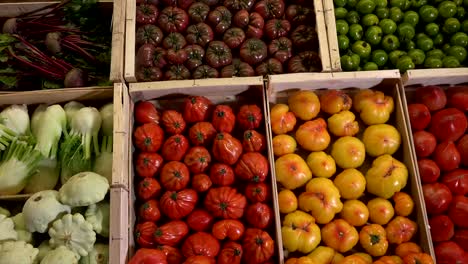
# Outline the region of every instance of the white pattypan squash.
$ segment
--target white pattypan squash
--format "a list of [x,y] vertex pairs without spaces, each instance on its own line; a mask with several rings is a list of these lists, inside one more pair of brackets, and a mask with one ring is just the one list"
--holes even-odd
[[61,204],[58,199],[58,192],[54,190],[45,190],[37,193],[33,195],[28,199],[23,207],[23,215],[27,230],[27,231],[34,232],[45,233],[48,228],[50,223],[57,219],[62,214],[66,213],[70,213],[71,209],[68,205]]
[[39,250],[31,245],[23,241],[7,241],[0,244],[0,264],[31,264],[36,263],[36,258],[38,254]]
[[7,208],[0,207],[0,215],[6,215],[4,216],[9,217],[11,215],[9,211],[10,210],[5,209]]
[[109,246],[105,244],[95,244],[93,250],[89,252],[88,256],[82,257],[79,262],[79,264],[108,264],[109,262]]
[[87,256],[89,252],[93,249],[93,246],[96,240],[96,235],[91,224],[87,222],[81,214],[66,214],[60,219],[55,221],[52,226],[49,230],[49,235],[51,238],[49,241],[50,246],[54,248],[63,245],[65,246],[79,256]]
[[88,206],[102,201],[105,197],[109,188],[109,184],[107,179],[100,175],[93,172],[81,172],[71,177],[59,190],[59,200],[63,203],[69,205],[73,207],[80,206]]
[[12,217],[14,224],[16,230],[27,230],[26,224],[25,223],[24,216],[22,212],[19,213]]
[[97,204],[90,205],[87,210],[85,214],[86,220],[92,225],[94,230],[96,233],[105,237],[109,237],[109,223],[110,205],[106,200]]
[[14,223],[12,219],[10,218],[8,218],[4,215],[0,215],[0,242],[8,240],[17,240],[18,238],[17,232],[15,231],[14,227]]
[[41,260],[40,264],[78,264],[78,262],[79,258],[75,255],[75,253],[64,246],[61,246],[57,248],[46,253],[46,254],[42,260]]
[[20,241],[24,241],[24,242],[33,244],[33,237],[32,233],[26,230],[16,230],[18,239],[16,240]]
[[50,247],[49,242],[50,241],[46,240],[42,242],[38,247],[39,252],[37,256],[37,262],[40,262],[45,256],[48,252],[52,250],[51,245]]

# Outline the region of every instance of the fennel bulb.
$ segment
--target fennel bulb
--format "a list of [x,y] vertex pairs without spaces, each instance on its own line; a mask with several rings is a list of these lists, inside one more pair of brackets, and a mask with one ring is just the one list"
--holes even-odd
[[58,164],[57,159],[44,159],[38,163],[36,172],[32,175],[24,189],[24,193],[34,193],[45,190],[49,190],[53,189],[57,184],[60,174],[60,170]]
[[35,135],[37,142],[35,149],[41,152],[44,157],[49,158],[55,159],[57,155],[58,148],[60,139],[63,131],[66,131],[66,114],[63,108],[59,105],[53,105],[48,107],[44,112],[39,114],[39,123],[38,127],[34,127],[34,130],[37,130]]
[[13,140],[17,137],[17,133],[6,126],[0,123],[0,150],[5,150]]
[[94,163],[94,167],[93,171],[107,178],[109,182],[112,182],[112,178],[113,144],[113,104],[109,103],[100,108],[100,114],[102,119],[101,136],[101,143],[100,154],[96,158]]
[[42,119],[43,114],[47,108],[47,105],[45,104],[40,104],[35,110],[31,118],[31,131],[34,136],[37,136],[39,129],[41,126],[41,121],[42,123],[41,117]]
[[71,124],[71,120],[78,110],[85,107],[84,105],[78,102],[74,101],[71,101],[64,105],[64,109],[66,113],[67,121],[68,124]]
[[28,112],[27,106],[23,104],[24,105],[11,105],[4,109],[0,114],[0,122],[12,130],[17,134],[21,136],[30,134],[30,120]]
[[26,185],[29,179],[35,171],[39,162],[43,158],[40,152],[36,150],[25,142],[14,140],[3,154],[0,164],[0,195],[12,195],[20,193]]

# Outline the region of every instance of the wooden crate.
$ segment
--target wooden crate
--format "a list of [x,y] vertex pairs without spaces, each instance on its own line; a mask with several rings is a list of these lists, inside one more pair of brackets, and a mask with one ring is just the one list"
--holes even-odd
[[[99,0],[103,9],[112,10],[112,43],[111,60],[109,80],[115,83],[124,82],[123,76],[124,62],[124,46],[125,24],[125,14],[126,0]],[[12,17],[16,16],[39,9],[54,3],[58,3],[61,1],[48,0],[50,1],[16,1],[8,0],[6,1],[0,1],[0,18],[5,17]]]
[[325,23],[327,34],[330,61],[331,72],[338,72],[342,71],[340,59],[340,53],[338,43],[336,27],[336,20],[334,12],[334,5],[333,0],[323,0],[324,15],[325,19]]
[[[178,81],[140,83],[130,84],[129,88],[131,101],[130,104],[130,117],[128,120],[130,128],[133,128],[133,117],[134,103],[143,100],[157,100],[157,104],[170,105],[176,103],[181,104],[181,99],[188,95],[198,95],[207,97],[214,103],[220,103],[235,104],[240,100],[242,101],[247,100],[251,103],[256,103],[263,108],[265,119],[264,124],[267,140],[270,134],[268,130],[267,107],[265,98],[263,77],[248,77],[246,78],[234,78],[227,82],[223,79],[214,79]],[[132,257],[137,246],[134,240],[134,225],[136,220],[134,204],[136,199],[134,191],[133,181],[135,176],[133,160],[129,158],[128,163],[128,200],[129,204],[128,213],[128,249],[121,254],[128,258]],[[273,189],[273,206],[275,218],[274,226],[277,234],[270,234],[277,242],[279,237],[279,210],[277,206],[277,192]],[[279,243],[277,243],[276,251],[278,259],[283,259],[282,251]],[[273,160],[269,159],[269,165],[271,169],[274,165]],[[272,188],[275,188],[275,179],[271,178]],[[133,151],[129,149],[128,157],[133,157]],[[272,150],[268,148],[268,157],[272,157]],[[129,144],[132,144],[132,138],[128,136]],[[220,93],[220,89],[224,90]]]
[[[409,122],[404,109],[400,93],[401,84],[399,71],[395,70],[389,70],[387,71],[359,72],[325,73],[297,74],[294,78],[283,76],[270,76],[268,82],[268,103],[270,106],[274,103],[281,102],[287,102],[287,98],[292,92],[300,90],[313,90],[318,94],[327,89],[344,89],[347,93],[352,94],[362,89],[376,88],[393,97],[395,110],[392,119],[395,126],[400,133],[402,138],[400,149],[397,153],[401,153],[397,158],[406,165],[409,173],[408,185],[404,188],[412,194],[415,204],[416,217],[418,225],[418,241],[424,251],[434,256],[428,224],[428,220],[425,213],[425,206],[422,193],[421,186],[417,172],[417,167],[413,149],[410,142],[411,136],[408,131]],[[277,178],[274,174],[272,178]]]
[[[135,63],[136,45],[135,41],[136,37],[136,0],[127,0],[126,10],[125,54],[125,63],[124,76],[126,81],[132,83],[137,81],[135,73],[136,71]],[[322,2],[321,0],[313,0],[316,17],[316,29],[319,40],[319,54],[321,58],[322,68],[323,73],[332,71],[332,67],[330,65],[330,54],[328,45],[326,25],[325,20]]]

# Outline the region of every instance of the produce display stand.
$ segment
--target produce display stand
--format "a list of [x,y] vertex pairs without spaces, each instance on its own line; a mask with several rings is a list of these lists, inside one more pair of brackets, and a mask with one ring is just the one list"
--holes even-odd
[[330,62],[331,72],[342,72],[340,57],[340,53],[338,43],[336,27],[336,21],[333,0],[323,0],[323,7],[327,37]]
[[[425,205],[418,173],[417,169],[417,165],[409,131],[409,118],[406,110],[406,106],[402,100],[401,91],[402,84],[400,80],[400,73],[396,70],[388,70],[384,71],[354,72],[326,73],[317,73],[299,74],[288,76],[270,76],[267,85],[268,103],[270,107],[275,103],[282,103],[287,102],[287,97],[297,90],[313,90],[319,95],[325,89],[333,89],[342,90],[351,95],[360,89],[365,89],[374,88],[383,92],[393,97],[395,109],[391,119],[392,123],[400,133],[401,137],[401,141],[400,150],[395,154],[397,159],[404,163],[408,170],[408,183],[404,190],[411,194],[415,204],[415,211],[412,220],[417,222],[418,226],[418,238],[416,241],[426,253],[430,254],[435,261],[435,256],[431,240],[431,235],[429,230],[428,219],[425,212]],[[273,169],[273,178],[276,178],[276,173]]]
[[[126,20],[125,37],[125,64],[124,73],[125,81],[132,83],[137,82],[135,71],[136,73],[135,60],[136,48],[135,42],[136,36],[136,0],[127,0],[126,7],[125,22]],[[321,60],[323,72],[329,72],[334,69],[330,66],[330,54],[327,37],[327,33],[322,1],[320,0],[314,0],[314,8],[316,20],[316,31],[318,35],[319,47],[319,53]]]
[[[133,119],[134,103],[143,100],[156,100],[158,105],[169,105],[173,106],[182,103],[181,99],[188,95],[197,95],[206,97],[216,104],[220,103],[234,105],[244,102],[257,103],[259,106],[263,106],[264,120],[264,125],[262,125],[265,130],[267,141],[270,134],[268,126],[268,118],[263,77],[247,77],[245,78],[234,78],[228,82],[216,79],[178,81],[158,82],[150,82],[130,84],[129,90],[130,98],[130,113],[127,120],[131,131],[134,128]],[[134,239],[135,210],[134,205],[136,199],[134,191],[134,179],[135,175],[132,148],[129,148],[128,158],[128,177],[123,185],[128,186],[125,192],[128,196],[128,218],[122,220],[122,224],[126,223],[126,233],[121,236],[127,236],[128,240],[128,248],[124,251],[120,251],[120,259],[117,263],[123,263],[133,256],[136,246]],[[271,178],[273,200],[274,220],[273,224],[276,234],[269,233],[276,242],[275,257],[282,260],[283,256],[280,228],[278,202],[277,203],[276,181],[270,172]],[[269,164],[270,168],[275,167],[272,158],[272,148],[268,149]],[[132,144],[132,136],[127,138],[130,147]],[[224,92],[220,95],[220,89]],[[122,214],[122,218],[127,216]]]
[[[113,102],[114,106],[114,122],[112,182],[110,183],[110,218],[109,251],[110,263],[117,263],[114,259],[122,249],[120,244],[122,231],[120,231],[121,225],[119,221],[123,211],[127,208],[127,200],[125,195],[121,195],[122,191],[118,183],[120,183],[122,178],[127,177],[125,166],[127,158],[125,149],[127,141],[127,132],[128,126],[122,122],[127,111],[124,103],[128,101],[128,92],[125,84],[114,84],[114,86],[104,87],[92,87],[68,89],[46,90],[17,93],[4,94],[0,95],[0,106],[4,107],[13,104],[25,104],[34,106],[40,104],[63,104],[72,101],[76,101],[96,106],[100,106],[104,103]],[[21,206],[32,194],[19,194],[17,195],[0,196],[0,205],[5,204]],[[33,109],[29,107],[30,112]]]
[[[109,80],[115,83],[119,82],[123,82],[124,54],[125,12],[126,0],[99,0],[100,4],[105,12],[112,11],[112,34],[111,59]],[[0,1],[0,22],[2,17],[14,17],[49,5],[53,3],[59,3],[59,1],[50,1]]]

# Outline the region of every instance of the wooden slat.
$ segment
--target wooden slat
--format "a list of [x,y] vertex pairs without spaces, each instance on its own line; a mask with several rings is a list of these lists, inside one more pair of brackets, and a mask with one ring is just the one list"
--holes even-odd
[[454,85],[464,83],[468,83],[468,68],[453,68],[449,69],[430,69],[410,70],[405,73],[402,77],[402,81],[405,86],[416,85]]
[[334,72],[338,72],[342,71],[340,59],[340,56],[338,44],[336,26],[336,20],[334,12],[334,5],[333,0],[323,0],[324,11],[326,30],[327,32],[328,46],[330,54],[330,58],[331,70]]
[[125,82],[123,76],[124,66],[125,60],[124,62],[125,28],[125,16],[126,0],[115,0],[113,4],[112,29],[112,51],[111,56],[110,75],[109,79],[114,82]]
[[322,0],[314,0],[314,8],[316,20],[316,29],[318,37],[319,47],[319,54],[321,58],[322,68],[322,72],[330,72],[332,69],[330,62],[330,54],[327,36],[327,31],[326,26],[325,15],[323,9]]
[[125,71],[124,77],[127,82],[136,82],[135,70],[135,60],[136,52],[135,48],[136,44],[136,0],[127,0],[126,8],[125,21],[126,25],[125,32],[125,62],[124,73]]
[[111,220],[110,224],[109,251],[109,263],[116,264],[122,264],[126,263],[126,258],[128,250],[128,237],[129,239],[128,230],[128,217],[129,207],[128,200],[129,196],[127,191],[121,188],[112,188],[110,191],[110,212]]

